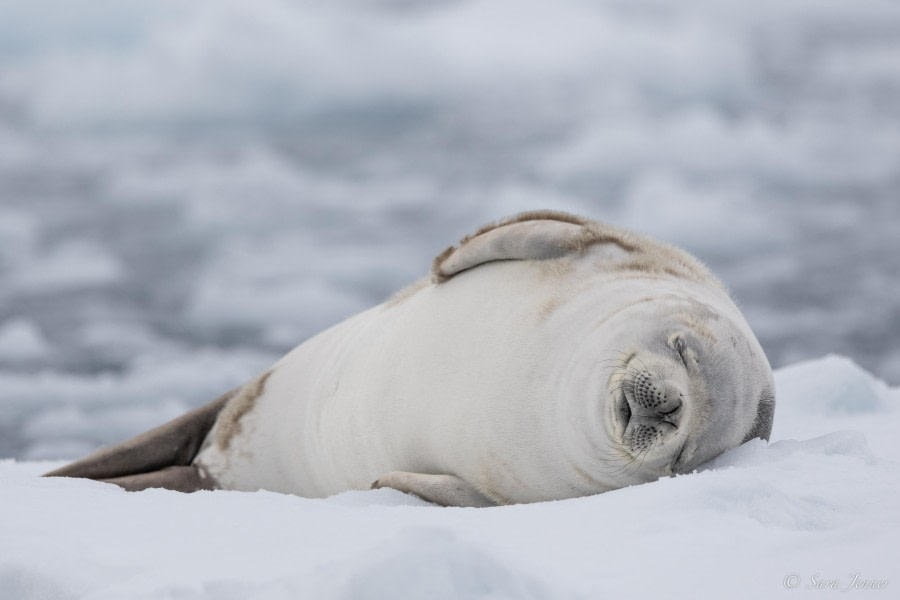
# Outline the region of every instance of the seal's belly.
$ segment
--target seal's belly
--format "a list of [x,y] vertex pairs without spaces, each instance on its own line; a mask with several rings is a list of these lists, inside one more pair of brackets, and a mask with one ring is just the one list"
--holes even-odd
[[403,368],[396,361],[396,349],[384,351],[373,348],[390,342],[370,333],[372,329],[383,330],[386,317],[383,311],[368,311],[302,344],[283,359],[264,377],[265,383],[240,414],[238,421],[220,417],[194,462],[224,489],[249,490],[263,489],[311,497],[322,497],[352,489],[366,489],[383,473],[398,470],[420,471],[434,469],[422,447],[410,453],[406,430],[417,426],[422,430],[422,419],[415,414],[429,398],[409,392],[416,379],[390,371]]
[[[540,450],[542,442],[531,439],[537,428],[524,422],[540,420],[528,403],[536,396],[532,383],[537,375],[532,359],[546,354],[540,351],[511,354],[510,347],[525,351],[535,331],[506,325],[508,319],[529,322],[539,309],[532,305],[496,303],[496,313],[473,324],[470,315],[487,312],[480,289],[468,296],[457,295],[452,288],[443,288],[436,294],[426,289],[399,306],[379,307],[359,315],[305,342],[274,366],[259,397],[243,415],[228,442],[223,444],[216,425],[196,461],[222,488],[244,490],[264,489],[318,498],[352,489],[365,489],[388,472],[449,473],[484,480],[488,486],[495,478],[483,464],[500,465],[508,472],[516,461],[531,462],[521,448]],[[495,295],[498,288],[487,267],[471,279],[483,277]],[[526,277],[506,267],[517,286],[534,286]],[[504,458],[511,446],[521,450]],[[514,446],[507,438],[516,437]]]

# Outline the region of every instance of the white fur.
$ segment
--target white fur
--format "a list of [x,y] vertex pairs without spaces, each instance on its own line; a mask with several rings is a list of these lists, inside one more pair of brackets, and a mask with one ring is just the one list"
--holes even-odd
[[[478,248],[480,260],[453,263],[468,269],[441,283],[424,284],[406,295],[355,316],[298,346],[273,367],[264,388],[226,447],[216,443],[215,427],[195,462],[226,489],[265,489],[319,498],[350,489],[366,489],[378,478],[395,471],[457,476],[496,503],[528,502],[582,496],[650,480],[671,472],[672,453],[683,446],[683,462],[688,468],[742,442],[756,415],[755,399],[771,381],[771,371],[761,348],[735,305],[713,277],[683,277],[630,264],[642,253],[639,245],[612,251],[604,242],[546,260],[492,260],[490,253]],[[692,393],[683,426],[697,438],[684,445],[684,436],[666,440],[633,465],[609,446],[619,440],[611,410],[619,353],[634,353]],[[694,322],[721,368],[710,383],[696,384],[673,357],[647,350],[649,340],[661,340]],[[716,388],[727,386],[733,404],[716,412]],[[683,264],[685,254],[673,250],[672,263]],[[530,227],[545,248],[555,246]],[[574,224],[552,227],[569,235]],[[661,245],[652,246],[653,257],[659,260]],[[718,321],[702,318],[708,313],[722,316]],[[747,350],[737,358],[737,343]]]

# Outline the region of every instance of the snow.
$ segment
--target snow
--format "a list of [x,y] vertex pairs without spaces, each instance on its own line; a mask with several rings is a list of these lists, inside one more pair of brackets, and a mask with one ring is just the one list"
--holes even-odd
[[332,599],[495,598],[558,599],[676,597],[705,598],[769,598],[799,593],[785,589],[787,577],[799,574],[801,589],[835,578],[842,589],[859,573],[862,580],[887,580],[888,592],[896,585],[896,540],[900,532],[900,444],[895,433],[900,421],[900,388],[889,388],[844,357],[830,356],[777,371],[776,431],[770,445],[756,439],[728,452],[692,473],[582,499],[482,509],[440,508],[392,490],[349,492],[320,501],[266,492],[200,492],[188,495],[159,489],[129,494],[114,486],[85,480],[37,478],[59,462],[0,462],[0,594],[3,599],[266,599],[311,598]]

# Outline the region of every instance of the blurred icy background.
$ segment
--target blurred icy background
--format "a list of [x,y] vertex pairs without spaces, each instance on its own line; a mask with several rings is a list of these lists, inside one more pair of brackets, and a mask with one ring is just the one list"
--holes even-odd
[[309,335],[371,304],[426,272],[433,255],[480,224],[520,210],[545,207],[572,211],[640,230],[684,246],[704,259],[733,290],[775,366],[830,352],[845,354],[892,383],[900,382],[900,7],[893,0],[584,0],[349,0],[327,3],[298,0],[129,0],[3,0],[0,4],[0,457],[67,458],[150,427],[241,382]]

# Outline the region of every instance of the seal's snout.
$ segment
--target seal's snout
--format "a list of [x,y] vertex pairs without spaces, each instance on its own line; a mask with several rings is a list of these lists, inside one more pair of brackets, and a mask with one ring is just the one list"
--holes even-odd
[[651,446],[657,445],[678,429],[682,418],[684,396],[681,390],[673,381],[653,373],[646,369],[630,369],[620,383],[620,391],[615,400],[614,410],[616,423],[624,447],[632,453],[636,454],[649,450]]
[[626,398],[629,403],[631,411],[645,417],[659,417],[663,421],[668,416],[676,413],[683,403],[683,394],[673,385],[666,382],[655,382],[653,377],[646,371],[638,371],[631,379],[630,390],[626,388]]

